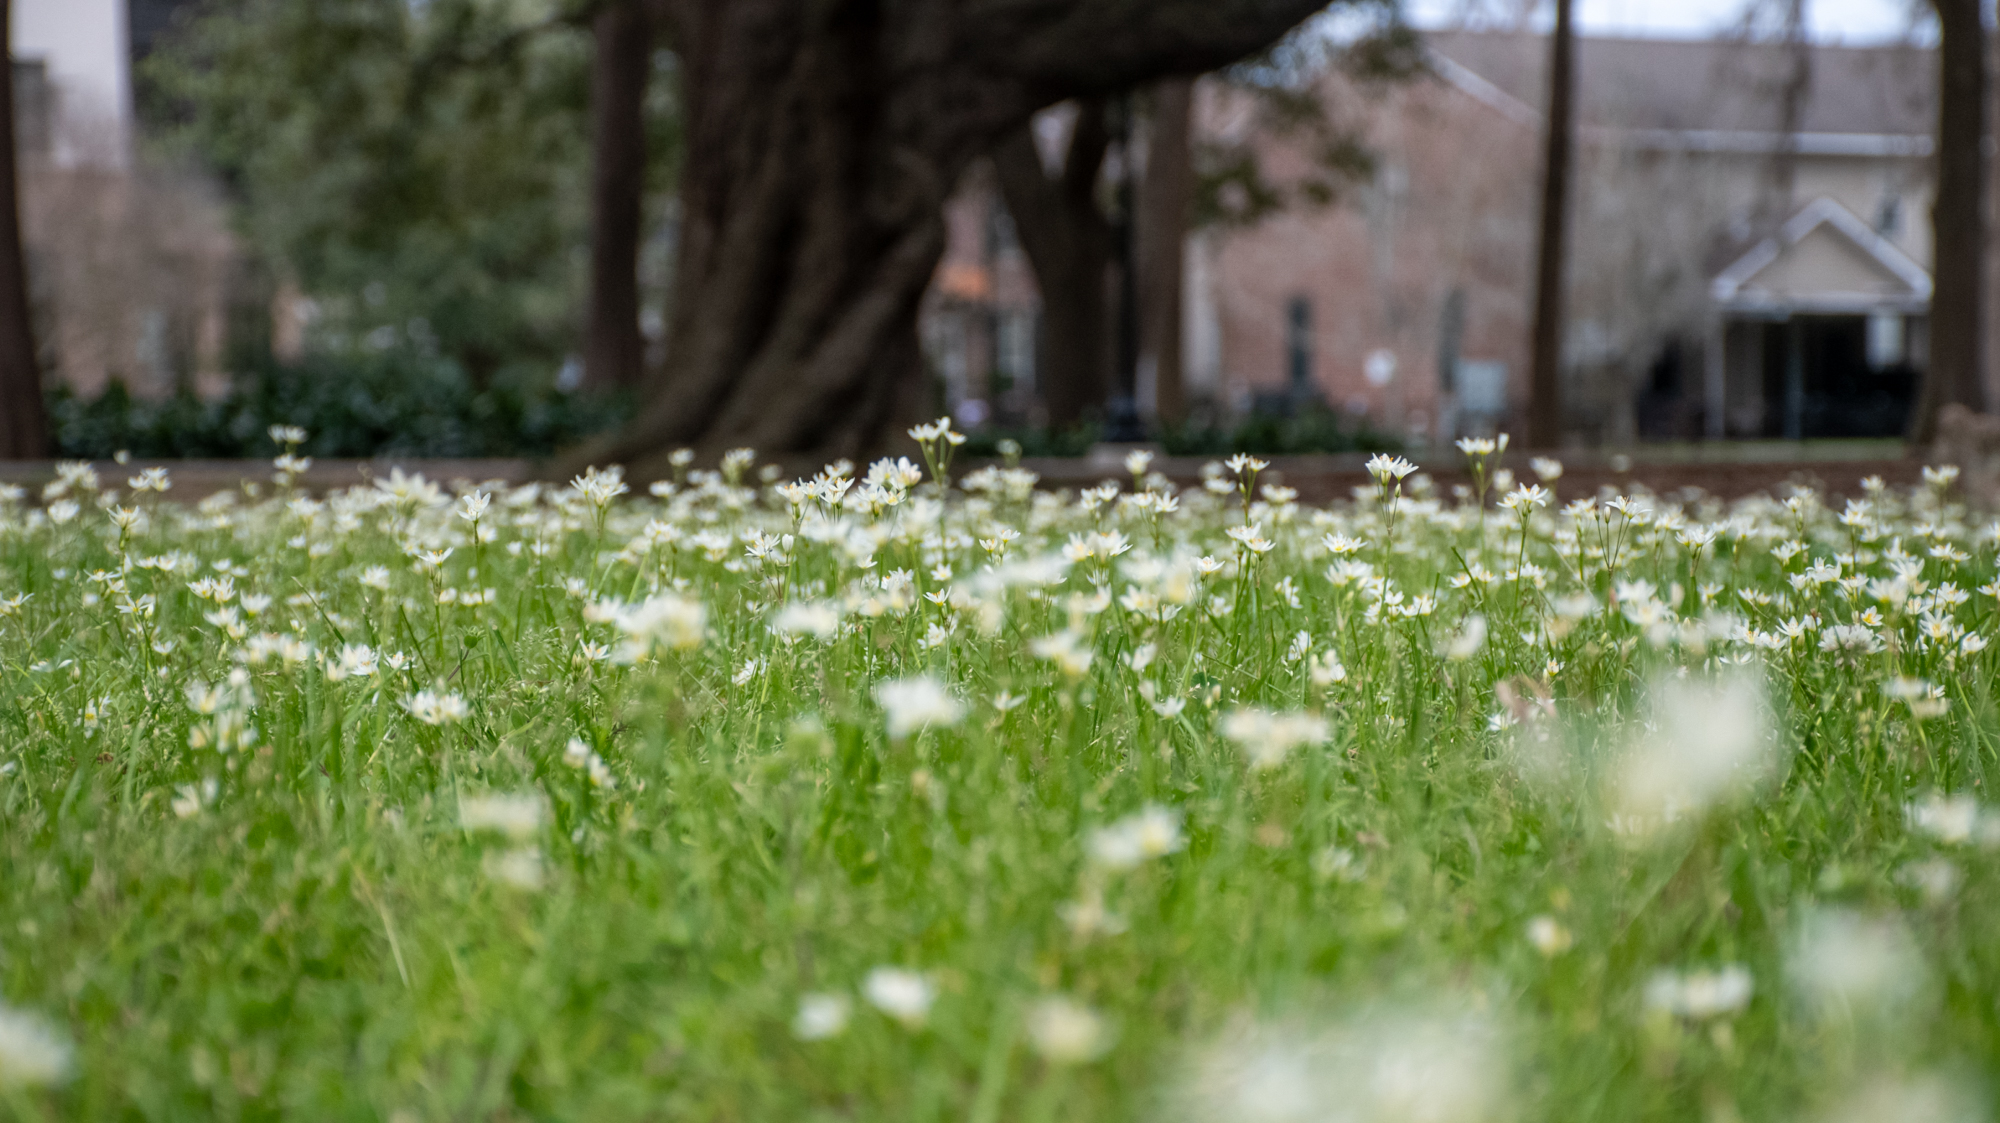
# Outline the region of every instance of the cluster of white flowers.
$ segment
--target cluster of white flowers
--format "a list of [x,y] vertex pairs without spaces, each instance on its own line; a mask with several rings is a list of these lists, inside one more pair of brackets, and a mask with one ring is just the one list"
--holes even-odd
[[876,699],[886,713],[888,735],[893,739],[903,739],[927,727],[948,727],[956,724],[965,714],[965,704],[951,695],[941,680],[929,675],[878,683],[875,689]]
[[1237,1027],[1206,1047],[1180,1079],[1179,1093],[1191,1118],[1207,1123],[1306,1123],[1335,1119],[1366,1123],[1475,1123],[1512,1118],[1516,1091],[1506,1038],[1499,1025],[1477,1014],[1429,1008],[1438,1004],[1419,1000],[1402,1009],[1365,1010],[1331,1022],[1253,1023]]
[[1748,1006],[1754,989],[1753,979],[1748,969],[1738,964],[1729,964],[1713,970],[1699,970],[1683,973],[1660,971],[1647,982],[1644,995],[1645,1004],[1651,1010],[1695,1021],[1702,1021],[1733,1015]]
[[[1874,481],[1839,507],[1810,489],[1735,502],[1610,488],[1584,495],[1558,460],[1534,457],[1516,484],[1504,435],[1458,442],[1474,487],[1442,488],[1405,456],[1375,455],[1353,500],[1317,508],[1246,453],[1177,484],[1147,450],[1122,457],[1124,476],[1072,493],[1046,491],[1016,457],[951,480],[951,456],[968,440],[945,418],[908,430],[921,452],[786,480],[739,448],[705,471],[688,452],[636,493],[618,469],[588,470],[564,486],[431,480],[397,469],[365,486],[309,495],[304,430],[274,426],[276,490],[267,481],[188,504],[161,467],[101,480],[88,465],[65,463],[39,495],[0,488],[0,604],[0,661],[45,708],[23,730],[66,724],[124,770],[143,721],[171,728],[171,753],[124,774],[165,831],[206,830],[277,772],[328,777],[419,762],[449,780],[441,798],[381,812],[451,816],[494,885],[529,893],[570,869],[542,847],[589,846],[642,817],[647,757],[620,740],[658,720],[675,732],[719,711],[752,719],[726,727],[746,760],[782,729],[829,761],[860,741],[875,790],[912,793],[917,814],[947,820],[961,808],[960,763],[1036,777],[1082,776],[1062,857],[1076,893],[1055,906],[1066,940],[1107,940],[1151,922],[1149,894],[1224,850],[1289,856],[1317,891],[1363,893],[1398,867],[1369,830],[1291,811],[1332,791],[1367,801],[1377,744],[1526,788],[1572,816],[1591,843],[1659,847],[1747,809],[1788,779],[1787,708],[1812,698],[1914,760],[1983,720],[2000,586],[2000,530],[1953,497],[1956,470],[1936,468],[1907,496]],[[1339,1025],[1250,1030],[1206,1053],[1190,1099],[1230,1118],[1401,1119],[1484,1119],[1509,1099],[1492,1025],[1475,1017],[1367,1015]],[[1894,1005],[1929,984],[1915,928],[1896,914],[1804,913],[1785,951],[1784,977],[1819,1010]],[[1906,805],[1895,877],[1912,900],[1948,903],[2000,843],[2000,814],[1979,802],[1972,779],[1945,771]],[[917,1031],[953,1013],[954,973],[887,966],[799,997],[791,1030],[806,1042],[838,1037],[858,1016]],[[1014,997],[1027,1043],[1050,1064],[1086,1064],[1119,1040],[1116,1000],[1089,975],[1048,974]],[[1625,980],[1654,1027],[1719,1031],[1757,995],[1748,967],[1732,964]],[[1586,912],[1553,902],[1503,920],[1510,955],[1550,973],[1596,954]],[[70,1069],[69,1048],[39,1021],[0,1007],[0,1085],[51,1084]],[[1844,752],[1811,742],[1814,768],[1847,767]],[[334,747],[312,760],[299,749],[324,731]],[[500,705],[535,709],[525,724],[495,718]],[[762,771],[730,788],[754,803]]]
[[1251,769],[1260,771],[1277,768],[1298,748],[1323,744],[1331,735],[1330,726],[1324,718],[1308,713],[1280,713],[1257,707],[1243,707],[1232,711],[1223,718],[1221,728],[1223,736],[1238,744],[1247,756]]

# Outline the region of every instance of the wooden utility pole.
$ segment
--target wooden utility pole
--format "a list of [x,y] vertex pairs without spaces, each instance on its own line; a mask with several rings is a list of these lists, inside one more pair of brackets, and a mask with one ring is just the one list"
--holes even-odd
[[1933,0],[1940,27],[1938,59],[1939,111],[1935,149],[1937,187],[1933,205],[1934,254],[1928,361],[1910,431],[1911,442],[1926,446],[1935,439],[1938,415],[1946,405],[1960,404],[1977,411],[1986,408],[1983,353],[1986,157],[1987,38],[1979,0]]
[[49,457],[51,448],[28,298],[28,285],[19,218],[17,153],[11,61],[11,1],[0,0],[0,59],[8,63],[8,73],[0,84],[0,459],[39,459]]
[[585,383],[596,389],[635,389],[643,376],[643,340],[639,326],[638,256],[642,233],[642,207],[646,158],[643,109],[652,56],[652,32],[647,13],[637,0],[617,0],[602,7],[593,20],[594,51],[591,99],[593,165],[590,224],[591,278],[585,352]]
[[1544,179],[1540,213],[1532,346],[1528,443],[1533,448],[1550,448],[1560,443],[1563,416],[1560,385],[1563,326],[1563,292],[1569,184],[1572,176],[1574,123],[1574,0],[1556,0],[1556,18],[1550,46],[1549,89],[1545,127]]
[[1155,411],[1161,424],[1179,424],[1187,413],[1182,346],[1182,292],[1184,281],[1184,249],[1191,218],[1195,181],[1191,146],[1193,79],[1175,76],[1153,86],[1147,162],[1139,200],[1139,267],[1142,351],[1153,367]]

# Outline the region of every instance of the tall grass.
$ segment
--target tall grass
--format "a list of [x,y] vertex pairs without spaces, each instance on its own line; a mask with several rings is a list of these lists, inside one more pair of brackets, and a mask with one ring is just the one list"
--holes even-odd
[[273,486],[179,504],[161,474],[103,481],[74,466],[43,494],[0,501],[0,1112],[24,1119],[1319,1120],[1976,1118],[2000,1058],[2000,816],[1981,803],[1993,774],[1995,531],[1954,501],[1948,471],[1910,496],[1876,487],[1838,513],[1809,493],[1749,502],[1561,494],[1559,465],[1520,487],[1472,442],[1480,493],[1441,498],[1402,462],[1379,457],[1376,493],[1328,510],[1305,509],[1242,456],[1182,493],[1145,469],[1078,495],[1040,492],[1019,468],[947,479],[955,433],[920,427],[924,458],[780,484],[747,453],[633,495],[616,472],[516,490],[397,477],[318,498],[294,492],[296,431]]

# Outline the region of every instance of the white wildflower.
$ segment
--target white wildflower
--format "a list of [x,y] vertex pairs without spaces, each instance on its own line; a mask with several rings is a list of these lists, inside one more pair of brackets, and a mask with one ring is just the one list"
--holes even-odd
[[1181,832],[1181,816],[1179,811],[1158,805],[1148,805],[1138,812],[1091,833],[1087,847],[1093,863],[1109,869],[1122,870],[1134,868],[1143,862],[1177,852],[1186,845]]
[[850,1018],[851,1002],[845,995],[828,993],[815,993],[802,996],[792,1026],[794,1035],[802,1041],[818,1041],[832,1038],[844,1031]]
[[439,726],[462,722],[470,715],[470,708],[461,695],[454,693],[440,694],[431,690],[421,690],[402,701],[401,705],[415,718],[426,725]]
[[482,871],[492,880],[508,888],[529,892],[538,891],[544,887],[546,876],[541,851],[536,847],[516,847],[483,856]]
[[878,966],[870,971],[864,980],[862,992],[870,1004],[911,1029],[921,1027],[927,1019],[936,996],[935,985],[924,974],[896,967]]
[[1737,1013],[1747,1006],[1754,990],[1753,979],[1747,968],[1736,964],[1730,964],[1713,971],[1701,970],[1683,974],[1670,971],[1656,972],[1645,987],[1645,1004],[1650,1009],[1695,1021],[1704,1021]]
[[950,694],[939,679],[928,675],[880,682],[875,686],[875,697],[887,716],[888,735],[894,740],[900,740],[928,726],[948,727],[956,724],[964,715],[965,705]]
[[496,793],[463,797],[460,803],[460,825],[467,833],[496,832],[518,841],[527,839],[539,831],[546,814],[547,804],[540,792]]
[[1078,1064],[1097,1059],[1110,1049],[1113,1036],[1105,1017],[1089,1007],[1068,997],[1056,995],[1041,998],[1029,1009],[1026,1025],[1029,1040],[1035,1051],[1054,1064]]
[[73,1066],[71,1045],[38,1015],[0,1005],[0,1088],[22,1088],[56,1084],[67,1080]]
[[1235,742],[1246,752],[1253,772],[1279,767],[1294,748],[1324,743],[1330,736],[1330,729],[1323,718],[1308,713],[1279,713],[1259,708],[1239,708],[1228,714],[1222,722],[1222,733],[1228,739]]

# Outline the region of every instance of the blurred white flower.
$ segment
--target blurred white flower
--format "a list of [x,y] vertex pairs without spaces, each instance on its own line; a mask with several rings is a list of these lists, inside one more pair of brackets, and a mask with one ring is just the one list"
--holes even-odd
[[1951,795],[1933,792],[1906,806],[1906,818],[1910,828],[1947,845],[1963,844],[1973,839],[1982,819],[1980,804],[1974,797],[1965,794]]
[[1106,1019],[1091,1008],[1070,998],[1058,995],[1041,998],[1029,1009],[1026,1024],[1029,1040],[1034,1049],[1050,1062],[1058,1064],[1078,1064],[1097,1059],[1110,1049],[1113,1037]]
[[1304,713],[1279,713],[1259,708],[1247,707],[1234,710],[1224,717],[1221,731],[1226,738],[1237,743],[1247,754],[1252,771],[1266,770],[1280,766],[1294,748],[1324,743],[1331,735],[1327,722],[1316,715]]
[[1177,810],[1153,804],[1108,826],[1091,832],[1087,848],[1093,863],[1106,868],[1120,870],[1134,868],[1145,860],[1162,857],[1185,848],[1185,840],[1181,833],[1181,813]]
[[1649,980],[1645,989],[1645,1004],[1650,1009],[1695,1021],[1707,1020],[1736,1013],[1746,1007],[1754,990],[1753,978],[1746,967],[1730,963],[1714,971],[1702,970],[1682,974],[1670,971],[1658,971]]
[[183,819],[192,818],[215,801],[219,790],[218,782],[211,777],[196,784],[182,784],[175,789],[177,793],[170,802],[170,808],[176,816]]
[[935,987],[925,975],[904,969],[880,965],[870,971],[864,980],[862,992],[870,1004],[910,1028],[920,1027],[926,1020],[936,996]]
[[1328,649],[1308,661],[1308,677],[1313,684],[1324,687],[1329,686],[1345,681],[1349,674],[1335,651]]
[[1232,1033],[1199,1055],[1185,1077],[1178,1099],[1192,1123],[1471,1123],[1511,1116],[1512,1081],[1502,1035],[1490,1020],[1473,1015],[1391,1011],[1358,1016],[1324,1030],[1302,1025],[1252,1025]]
[[683,651],[699,647],[706,635],[706,611],[699,602],[671,593],[660,593],[634,605],[608,605],[602,614],[624,635],[625,641],[615,654],[615,661],[628,664],[640,662],[660,648]]
[[1085,941],[1096,935],[1120,935],[1128,929],[1126,919],[1106,908],[1101,885],[1094,879],[1086,878],[1078,900],[1057,904],[1056,913],[1070,929],[1076,940]]
[[534,892],[544,888],[545,874],[541,852],[537,847],[518,847],[486,855],[481,862],[486,875],[495,882],[512,889]]
[[792,1024],[794,1035],[802,1041],[815,1041],[829,1039],[844,1031],[850,1018],[851,1002],[845,995],[829,993],[814,993],[802,996]]
[[1714,679],[1661,679],[1649,691],[1646,727],[1618,760],[1611,778],[1610,803],[1615,820],[1633,837],[1643,837],[1673,822],[1739,796],[1772,777],[1779,763],[1779,745],[1770,721],[1760,682],[1745,672]]
[[1351,882],[1358,882],[1366,876],[1367,864],[1350,849],[1336,845],[1326,847],[1315,854],[1311,862],[1314,872],[1323,879]]
[[964,716],[965,705],[948,692],[941,680],[929,675],[879,682],[875,688],[876,699],[886,713],[888,734],[893,740],[900,740],[928,726],[950,727]]
[[464,797],[460,804],[460,822],[462,829],[470,833],[493,831],[517,840],[527,839],[540,829],[546,810],[546,801],[539,791],[519,793],[497,793]]
[[70,1044],[48,1023],[37,1015],[0,1005],[0,1088],[19,1088],[55,1084],[66,1080],[72,1070],[72,1050]]
[[1487,623],[1484,615],[1473,613],[1466,617],[1460,629],[1441,643],[1439,652],[1451,661],[1465,661],[1471,659],[1484,645],[1487,634]]
[[469,716],[470,710],[464,699],[456,693],[439,694],[430,690],[422,690],[404,700],[401,704],[413,717],[425,724],[437,726],[461,722]]
[[1949,900],[1956,892],[1964,875],[1956,864],[1943,858],[1934,858],[1929,860],[1905,864],[1897,870],[1896,877],[1899,882],[1920,892],[1927,903],[1935,905]]
[[1870,917],[1845,909],[1812,910],[1804,916],[1790,942],[1786,964],[1789,979],[1802,995],[1817,1005],[1843,1008],[1892,1006],[1913,997],[1924,985],[1925,969],[1922,954],[1906,925],[1897,917]]
[[780,635],[808,635],[820,640],[830,640],[838,634],[840,626],[840,615],[837,608],[824,602],[794,602],[786,603],[772,618],[771,628]]
[[1542,915],[1533,918],[1527,923],[1526,934],[1530,944],[1543,955],[1552,958],[1568,950],[1573,944],[1573,937],[1569,930],[1553,917]]
[[1062,673],[1073,679],[1086,674],[1095,654],[1081,636],[1068,629],[1030,641],[1030,649],[1039,658],[1053,662]]
[[1982,1123],[1991,1117],[1977,1092],[1962,1081],[1940,1073],[1920,1072],[1876,1076],[1855,1088],[1842,1089],[1829,1109],[1820,1118],[1821,1123]]

